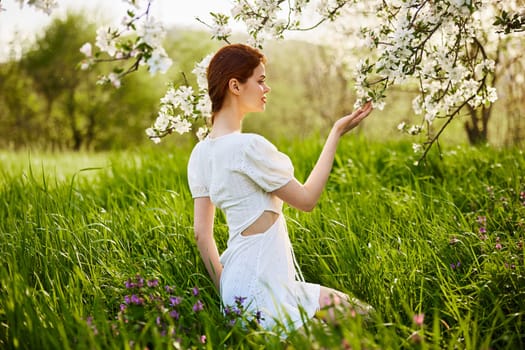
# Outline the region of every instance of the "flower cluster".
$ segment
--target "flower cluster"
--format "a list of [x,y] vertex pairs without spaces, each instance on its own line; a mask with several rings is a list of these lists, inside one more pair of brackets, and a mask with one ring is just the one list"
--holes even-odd
[[156,119],[152,127],[146,129],[146,133],[149,138],[156,143],[160,142],[162,137],[172,133],[174,131],[180,134],[183,134],[190,131],[194,125],[197,125],[200,121],[202,125],[197,129],[196,134],[199,139],[203,139],[209,132],[208,126],[212,108],[209,96],[206,75],[206,69],[213,55],[211,54],[196,64],[192,72],[195,76],[198,87],[196,91],[191,85],[182,85],[176,88],[172,85],[170,85],[164,97],[161,98],[159,111]]
[[[492,103],[498,98],[495,88],[488,85],[487,76],[494,72],[495,62],[486,53],[480,38],[486,32],[484,20],[494,8],[480,1],[423,1],[407,0],[396,2],[398,6],[383,6],[379,2],[375,8],[380,25],[361,29],[362,38],[375,52],[377,59],[366,59],[356,68],[356,89],[358,97],[356,104],[360,105],[367,99],[371,98],[377,102],[384,101],[386,89],[390,86],[408,81],[419,85],[419,93],[413,101],[412,107],[416,115],[423,115],[421,124],[409,127],[405,125],[399,129],[414,136],[423,131],[425,125],[431,125],[436,118],[452,118],[458,115],[462,108],[468,104],[473,108]],[[437,139],[428,134],[427,148]],[[418,152],[422,151],[422,145],[413,149]]]
[[332,20],[337,17],[341,8],[351,3],[355,3],[355,0],[324,0],[313,2],[305,0],[286,1],[260,0],[234,0],[231,12],[231,17],[227,15],[218,13],[212,13],[214,23],[210,26],[213,34],[213,37],[220,40],[227,40],[232,31],[229,25],[230,18],[245,24],[247,32],[249,36],[248,44],[257,47],[262,48],[266,40],[271,39],[283,39],[286,31],[302,31],[314,29],[327,20]]
[[95,45],[99,51],[93,52],[92,43],[85,43],[80,50],[85,55],[85,59],[79,64],[82,69],[87,69],[99,62],[127,61],[132,59],[133,63],[128,69],[121,66],[115,66],[110,74],[100,77],[98,84],[104,84],[109,83],[118,88],[121,84],[122,77],[131,72],[136,70],[142,65],[147,66],[148,71],[153,75],[158,72],[165,73],[172,64],[172,60],[168,56],[162,45],[166,32],[161,22],[155,20],[150,14],[150,7],[152,0],[125,1],[131,6],[126,13],[119,26],[115,27],[109,26],[100,27],[97,31]]
[[[375,108],[382,109],[385,104],[386,92],[389,87],[407,82],[417,84],[419,92],[413,101],[415,115],[421,115],[420,125],[402,127],[401,131],[416,135],[427,129],[427,143],[413,147],[418,152],[423,151],[423,157],[447,125],[465,107],[475,108],[493,103],[499,97],[489,78],[497,69],[495,58],[487,48],[495,45],[502,33],[496,26],[511,25],[513,31],[523,29],[523,17],[507,15],[520,12],[519,1],[459,0],[394,0],[390,1],[374,0],[363,2],[352,0],[320,0],[315,2],[303,0],[278,1],[262,0],[233,0],[231,14],[212,13],[213,24],[209,26],[215,39],[227,41],[232,32],[229,19],[245,23],[251,46],[262,47],[266,38],[281,39],[289,31],[306,31],[341,18],[343,23],[360,23],[359,40],[352,36],[352,30],[341,26],[347,42],[361,42],[361,47],[373,50],[355,68],[356,107],[372,99]],[[100,50],[94,53],[90,42],[81,48],[86,57],[79,65],[85,69],[101,61],[134,61],[129,68],[115,67],[111,73],[100,78],[99,82],[120,86],[122,77],[145,64],[151,73],[166,72],[172,62],[161,45],[165,35],[162,25],[148,14],[152,0],[125,0],[131,7],[118,28],[106,27],[98,28],[95,46]],[[185,134],[196,120],[209,114],[205,91],[201,89],[183,103],[165,102],[179,93],[171,85],[161,103],[161,110],[154,126],[146,132],[154,142],[173,131]],[[56,5],[56,0],[18,0],[22,4],[26,3],[48,11]],[[434,135],[429,128],[438,117],[448,119]],[[193,106],[193,116],[185,107]],[[206,128],[197,133],[202,137],[206,132]]]
[[[50,14],[57,6],[58,8],[58,1],[56,0],[17,0],[21,7],[25,5],[26,4],[34,7],[39,10],[43,11],[47,14]],[[1,3],[0,5],[0,10],[1,8]]]
[[235,304],[225,306],[223,311],[226,318],[229,326],[235,326],[237,323],[244,327],[247,326],[251,326],[256,329],[257,327],[263,319],[262,313],[258,310],[254,312],[248,312],[245,303],[246,297],[237,296],[235,299]]
[[[146,278],[138,274],[123,282],[122,292],[114,309],[116,313],[107,320],[96,320],[93,316],[86,317],[86,325],[94,335],[100,334],[102,329],[109,328],[101,326],[103,322],[108,322],[112,337],[120,337],[124,335],[131,348],[138,347],[152,337],[161,336],[161,341],[168,345],[173,345],[177,348],[198,348],[209,342],[205,332],[205,323],[209,321],[210,308],[204,301],[202,291],[196,286],[186,289],[167,284],[163,284],[156,278]],[[223,310],[224,318],[219,320],[223,325],[224,329],[230,329],[238,326],[242,328],[248,327],[257,328],[261,319],[261,314],[257,312],[249,312],[244,305],[246,298],[242,297],[236,297],[234,305],[225,306]]]
[[[383,1],[379,0],[363,2],[344,0],[325,0],[314,2],[299,0],[291,1],[235,0],[231,14],[234,19],[243,22],[246,26],[252,45],[261,47],[265,38],[282,38],[287,31],[314,29],[323,22],[330,22],[341,18],[338,28],[346,42],[361,42],[360,47],[373,50],[355,67],[356,107],[371,99],[375,108],[382,109],[385,105],[386,92],[389,87],[405,83],[417,84],[419,92],[413,103],[414,113],[423,117],[418,125],[403,127],[399,130],[416,136],[427,128],[427,143],[415,144],[414,151],[425,154],[448,124],[444,124],[438,133],[432,134],[430,127],[437,118],[455,118],[465,106],[475,108],[493,103],[499,97],[489,78],[496,71],[495,58],[487,48],[498,41],[499,34],[493,24],[497,14],[503,11],[517,11],[516,1],[498,2],[483,0],[442,0],[438,1],[404,0]],[[305,26],[308,17],[314,13],[319,17],[311,23]],[[227,24],[228,16],[221,16],[221,29]],[[350,45],[337,41],[338,45],[355,48],[355,44]],[[351,35],[359,31],[359,41]],[[355,27],[357,21],[360,25],[359,29],[347,27]],[[356,55],[347,51],[345,56]],[[225,35],[215,35],[221,38]]]
[[[119,325],[125,327],[129,334],[138,336],[148,324],[155,328],[161,336],[165,337],[166,341],[171,339],[182,345],[198,344],[205,340],[204,330],[201,325],[201,318],[200,313],[205,309],[205,305],[201,298],[199,287],[194,287],[189,290],[185,290],[169,285],[162,286],[157,278],[147,279],[138,274],[134,277],[127,279],[124,283],[125,288],[116,317]],[[116,324],[113,328],[116,336],[122,331]],[[185,336],[199,334],[196,339]],[[131,338],[132,343],[139,340]]]

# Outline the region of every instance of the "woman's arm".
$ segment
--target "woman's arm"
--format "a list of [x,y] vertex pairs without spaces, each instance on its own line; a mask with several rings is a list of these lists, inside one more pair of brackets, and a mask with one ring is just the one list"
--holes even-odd
[[341,136],[357,126],[372,110],[372,104],[369,102],[352,113],[337,120],[331,130],[319,157],[318,160],[304,184],[294,179],[287,184],[273,192],[277,196],[290,205],[300,210],[307,211],[311,211],[315,206],[324,188],[330,174],[339,140]]
[[223,267],[220,262],[219,255],[215,240],[213,236],[213,228],[214,224],[215,208],[209,197],[200,197],[194,199],[194,232],[197,246],[206,268],[213,282],[219,291],[220,285],[220,277]]

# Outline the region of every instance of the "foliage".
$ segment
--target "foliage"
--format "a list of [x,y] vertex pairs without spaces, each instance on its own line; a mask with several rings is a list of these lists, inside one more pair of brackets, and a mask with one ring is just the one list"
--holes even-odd
[[[170,326],[168,314],[158,312],[161,305],[172,311],[169,297],[182,296],[186,298],[179,311],[186,332],[181,347],[205,348],[359,348],[376,349],[421,348],[510,349],[523,347],[525,273],[523,239],[525,232],[525,158],[519,149],[471,148],[444,148],[442,161],[434,151],[418,168],[412,164],[416,159],[408,142],[373,143],[358,138],[342,140],[330,180],[318,206],[311,214],[284,207],[297,259],[307,280],[338,288],[372,304],[378,312],[368,323],[349,313],[333,324],[312,321],[302,332],[290,333],[285,340],[270,332],[227,326],[229,319],[222,314],[217,292],[209,279],[193,241],[191,200],[186,181],[185,167],[190,148],[170,146],[106,153],[41,154],[1,153],[0,204],[0,347],[4,348],[123,349],[133,343],[135,348],[170,346],[156,322],[159,315]],[[281,142],[278,147],[291,156],[299,179],[304,179],[323,144],[315,137],[301,142]],[[215,232],[220,250],[225,248],[228,233],[223,217],[218,215]],[[121,314],[120,305],[141,295],[145,302],[151,291],[160,301],[137,305]],[[192,312],[197,299],[203,303],[203,311]],[[173,294],[167,293],[164,286],[175,286]],[[146,284],[157,279],[154,289]],[[193,295],[193,287],[198,287],[198,296]],[[121,334],[114,335],[116,323]]]
[[[20,60],[7,62],[0,65],[0,85],[4,92],[0,97],[0,108],[3,123],[0,127],[1,139],[0,146],[18,149],[25,147],[56,150],[73,149],[102,150],[106,149],[130,147],[147,141],[143,131],[158,108],[158,100],[172,74],[175,81],[188,60],[210,49],[204,33],[190,32],[184,34],[172,35],[168,49],[172,52],[184,49],[188,57],[183,57],[172,66],[173,73],[153,79],[145,72],[137,72],[127,78],[129,83],[118,89],[95,85],[102,70],[98,66],[88,71],[78,70],[78,62],[83,58],[78,49],[81,44],[89,39],[95,25],[91,23],[82,14],[70,13],[64,18],[57,18],[47,27]],[[186,41],[203,42],[203,46],[195,45],[187,48]]]

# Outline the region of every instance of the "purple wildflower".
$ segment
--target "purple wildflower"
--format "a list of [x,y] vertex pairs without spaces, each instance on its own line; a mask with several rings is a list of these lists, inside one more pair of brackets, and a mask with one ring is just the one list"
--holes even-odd
[[132,282],[131,279],[128,279],[125,283],[125,287],[128,289],[134,288],[136,286],[135,283]]
[[495,248],[495,249],[500,250],[502,249],[502,247],[501,243],[496,243]]
[[196,300],[198,301],[194,304],[192,308],[194,312],[198,312],[202,310],[203,310],[203,304],[200,300]]
[[125,311],[127,309],[127,305],[125,304],[120,304],[120,311]]
[[479,229],[479,233],[481,234],[485,234],[487,232],[485,227],[480,227]]
[[242,306],[244,302],[247,298],[246,297],[236,296],[235,298],[235,302],[238,306]]
[[125,305],[126,304],[131,304],[132,300],[131,302],[131,297],[128,295],[127,294],[124,298]]
[[156,320],[156,324],[160,326],[161,324],[161,317],[159,316],[157,316]]
[[207,335],[201,335],[200,338],[200,342],[201,344],[205,344],[207,339],[206,336]]
[[506,268],[515,269],[516,267],[516,265],[514,264],[510,264],[510,265],[507,263],[504,264]]
[[181,300],[181,298],[179,297],[170,297],[169,300],[169,305],[171,306],[175,306],[180,304]]
[[142,304],[143,300],[139,297],[137,295],[133,294],[131,297],[131,301],[133,304],[137,304],[138,305]]
[[166,284],[165,289],[167,293],[172,293],[174,290],[174,288],[168,285],[167,286]]
[[459,268],[461,264],[459,260],[457,263],[451,263],[450,265],[451,269],[455,269]]
[[178,320],[180,315],[179,314],[177,310],[173,310],[169,312],[170,317],[171,317],[177,320]]
[[258,324],[259,322],[260,324],[261,320],[265,319],[262,317],[262,313],[259,309],[255,314],[255,317]]
[[142,288],[144,285],[144,278],[139,275],[136,276],[137,283],[137,287]]
[[192,292],[193,295],[196,296],[199,294],[199,290],[198,287],[193,287]]
[[147,282],[147,286],[151,288],[158,286],[159,282],[158,279],[151,279],[153,280],[148,280]]

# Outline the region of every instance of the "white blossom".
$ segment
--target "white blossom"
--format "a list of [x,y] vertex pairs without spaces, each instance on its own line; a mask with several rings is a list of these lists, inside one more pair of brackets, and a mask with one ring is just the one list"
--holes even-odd
[[192,73],[196,76],[199,89],[203,90],[207,90],[208,86],[207,77],[207,68],[213,56],[213,54],[209,54],[203,59],[195,65],[193,71],[192,69]]
[[206,127],[200,127],[197,132],[196,135],[197,136],[199,140],[203,140],[207,135],[209,133],[209,129]]
[[421,132],[422,128],[421,126],[417,125],[413,125],[408,129],[408,133],[411,135],[417,135]]
[[174,121],[174,127],[173,125],[174,130],[180,134],[183,134],[189,132],[191,129],[192,124],[187,120],[185,119],[179,118],[178,120]]
[[116,37],[112,32],[110,27],[102,27],[97,30],[96,35],[96,40],[95,44],[101,51],[106,52],[109,56],[113,57],[117,51],[116,44]]
[[155,121],[154,126],[154,128],[158,130],[165,131],[168,127],[170,123],[170,118],[168,117],[164,114],[159,114]]
[[417,143],[413,143],[412,146],[412,150],[413,148],[414,153],[418,153],[422,152],[423,148],[423,146],[422,145]]
[[154,129],[150,127],[151,128],[147,128],[145,131],[148,137],[152,138],[153,137],[157,137],[158,135],[158,133],[154,130],[156,129]]
[[203,94],[199,99],[196,105],[196,108],[204,118],[209,118],[211,117],[212,109],[212,105],[211,100],[208,94]]
[[81,61],[80,65],[80,69],[82,70],[86,70],[90,68],[91,64],[90,60],[84,60],[82,61]]
[[111,73],[108,75],[108,79],[111,84],[116,88],[119,88],[121,85],[121,81],[119,75],[115,73]]
[[139,25],[136,32],[140,39],[139,41],[148,45],[154,49],[158,49],[158,46],[160,46],[166,35],[166,32],[163,27],[162,23],[157,21],[151,16],[147,16]]
[[497,92],[496,88],[492,87],[487,87],[487,100],[492,103],[494,103],[498,98]]
[[[24,0],[18,0],[20,7],[22,7],[26,1],[27,1],[27,4],[45,12],[45,13],[49,15],[54,9],[58,7],[58,1],[56,0],[33,0],[35,1]],[[0,5],[0,10],[1,8],[1,3]]]
[[169,68],[171,67],[172,63],[172,59],[168,57],[167,53],[165,51],[163,47],[158,47],[151,53],[151,57],[144,62],[148,65],[150,74],[153,75],[157,73],[157,72],[166,73]]
[[80,48],[80,52],[84,54],[87,57],[91,57],[92,55],[92,48],[91,43],[86,43]]

